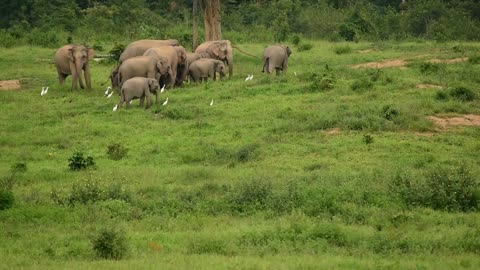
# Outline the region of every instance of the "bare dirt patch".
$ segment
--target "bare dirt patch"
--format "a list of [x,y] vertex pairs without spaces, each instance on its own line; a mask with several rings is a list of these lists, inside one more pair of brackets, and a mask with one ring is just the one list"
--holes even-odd
[[407,63],[408,62],[402,59],[396,59],[394,60],[389,60],[378,62],[372,62],[354,65],[350,66],[355,69],[366,68],[385,68],[396,67],[405,68],[405,66]]
[[341,129],[339,128],[334,128],[326,130],[326,134],[331,135],[336,135],[341,133]]
[[464,115],[456,117],[442,118],[434,116],[429,116],[428,118],[443,129],[445,129],[451,126],[480,126],[480,115],[466,114],[468,115]]
[[434,133],[432,132],[415,132],[415,135],[423,137],[433,137],[434,135]]
[[3,80],[5,81],[0,81],[0,91],[12,90],[16,90],[21,89],[21,85],[19,80]]
[[456,63],[468,61],[468,57],[464,57],[462,58],[446,59],[432,59],[427,62],[434,63]]
[[423,89],[443,89],[443,87],[439,85],[429,84],[418,84],[417,83],[416,88]]
[[357,52],[362,54],[374,52],[376,50],[370,49],[367,49],[363,50],[357,50],[359,51]]

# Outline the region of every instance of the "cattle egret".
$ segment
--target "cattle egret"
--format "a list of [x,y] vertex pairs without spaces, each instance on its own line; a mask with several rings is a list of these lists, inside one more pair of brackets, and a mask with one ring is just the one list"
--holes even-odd
[[104,93],[106,97],[108,94],[109,90],[111,90],[111,88],[109,85],[106,89],[105,93]]
[[117,110],[118,106],[119,105],[115,105],[115,107],[113,109],[114,112]]
[[163,104],[161,105],[166,106],[168,102],[168,96],[167,98]]
[[246,81],[248,81],[250,79],[250,75],[249,74],[245,80]]
[[113,91],[106,97],[109,98],[113,95]]
[[249,81],[250,80],[254,79],[253,78],[253,73],[252,75],[251,73]]
[[213,106],[214,102],[213,98],[210,103],[210,106]]
[[131,105],[133,101],[132,99],[129,103]]
[[294,75],[297,76],[297,74],[298,73],[294,72]]
[[165,84],[164,84],[161,89],[161,93],[163,93],[165,90]]
[[45,87],[42,87],[41,96],[43,96],[45,91]]
[[47,93],[49,89],[48,85],[45,90],[45,93],[43,94],[47,94]]

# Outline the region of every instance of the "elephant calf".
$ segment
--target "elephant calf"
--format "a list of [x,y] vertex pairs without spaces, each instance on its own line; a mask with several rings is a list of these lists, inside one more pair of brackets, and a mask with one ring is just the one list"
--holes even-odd
[[216,76],[217,71],[220,75],[220,78],[223,79],[226,75],[224,63],[222,61],[213,59],[206,58],[202,58],[191,63],[189,67],[189,74],[191,79],[195,82],[201,81],[203,80],[207,81],[210,76],[215,82]]
[[282,45],[273,45],[266,48],[264,52],[264,63],[262,72],[272,73],[275,69],[277,76],[281,71],[286,74],[288,67],[288,59],[292,52],[288,46]]
[[134,77],[125,81],[121,87],[120,93],[121,95],[120,101],[117,106],[118,110],[125,101],[127,108],[129,108],[131,100],[140,98],[140,106],[143,106],[145,97],[147,98],[147,102],[146,109],[150,108],[152,104],[152,92],[158,97],[158,91],[159,85],[157,80],[150,78],[138,77]]

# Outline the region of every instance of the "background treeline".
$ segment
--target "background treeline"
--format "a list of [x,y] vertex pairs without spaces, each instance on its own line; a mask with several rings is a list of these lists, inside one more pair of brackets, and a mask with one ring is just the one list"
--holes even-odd
[[[333,41],[380,40],[399,40],[419,38],[438,40],[480,40],[480,0],[405,0],[397,0],[223,0],[223,15],[222,26],[223,36],[236,42],[267,42],[288,40],[296,35],[317,39],[325,39]],[[115,42],[121,42],[143,38],[176,38],[186,45],[190,46],[192,37],[192,0],[2,0],[0,4],[0,46],[7,47],[25,44],[52,47],[56,47],[67,42],[83,42],[99,45]]]

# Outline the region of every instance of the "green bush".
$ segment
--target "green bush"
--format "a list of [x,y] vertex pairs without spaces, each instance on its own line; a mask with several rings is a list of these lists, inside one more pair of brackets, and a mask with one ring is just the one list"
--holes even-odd
[[447,91],[441,90],[439,91],[437,91],[435,97],[438,100],[447,100],[449,99],[449,95]]
[[119,143],[113,143],[107,146],[107,154],[111,160],[119,160],[123,158],[127,155],[128,151],[128,149],[121,144]]
[[49,30],[39,29],[35,28],[27,34],[27,43],[31,45],[50,48],[56,48],[60,46],[61,44],[59,37],[59,32],[54,30]]
[[102,228],[92,241],[92,247],[95,254],[98,258],[114,260],[119,260],[125,257],[128,251],[128,247],[126,233],[124,230],[120,230],[113,228]]
[[449,93],[450,96],[463,102],[472,101],[474,100],[476,96],[474,92],[471,90],[467,88],[463,87],[457,87],[450,90]]
[[299,36],[298,35],[294,35],[292,38],[292,43],[294,46],[298,46],[300,44],[301,40]]
[[425,63],[421,63],[419,69],[420,67],[420,72],[425,74],[426,73],[437,73],[440,69],[440,65],[438,64],[427,62],[423,62]]
[[350,53],[352,50],[350,46],[349,45],[345,45],[343,46],[337,46],[333,48],[334,51],[337,55]]
[[2,29],[0,29],[0,47],[9,48],[10,48],[16,45],[17,43],[16,39],[11,35],[11,33],[6,30]]
[[317,73],[313,73],[308,79],[312,82],[306,86],[307,93],[308,92],[316,92],[323,91],[334,88],[335,79],[334,78],[332,74],[328,74],[326,73],[321,76]]
[[115,61],[118,61],[120,57],[126,46],[123,44],[119,43],[115,43],[115,44],[111,50],[109,52],[111,59]]
[[312,49],[313,45],[310,43],[302,43],[298,45],[297,49],[299,52],[306,51]]
[[0,179],[0,190],[5,190],[7,191],[12,190],[17,180],[16,175],[19,173],[23,173],[27,171],[27,167],[26,163],[16,163],[11,166],[10,171],[10,176]]
[[368,145],[368,144],[372,144],[374,140],[372,136],[367,134],[368,135],[364,135],[363,138],[363,142]]
[[4,190],[0,189],[0,210],[5,210],[11,208],[13,205],[15,200],[13,192],[10,190]]
[[258,210],[263,210],[267,208],[273,193],[273,189],[271,183],[267,181],[257,180],[253,180],[243,184],[236,188],[231,195],[231,204],[234,210],[238,212],[246,212]]
[[364,91],[373,88],[373,83],[369,80],[366,78],[360,78],[362,79],[358,79],[353,82],[350,87],[352,91],[359,92]]
[[398,116],[399,116],[400,112],[391,105],[385,105],[382,109],[382,114],[383,118],[387,119],[388,120],[392,120]]
[[83,152],[77,151],[68,159],[69,163],[68,165],[70,169],[74,171],[83,170],[90,167],[94,167],[95,166],[95,162],[93,158],[94,157],[89,156],[85,157]]

